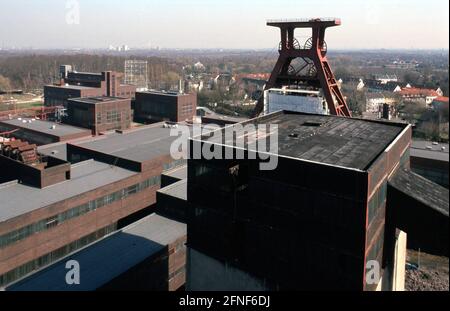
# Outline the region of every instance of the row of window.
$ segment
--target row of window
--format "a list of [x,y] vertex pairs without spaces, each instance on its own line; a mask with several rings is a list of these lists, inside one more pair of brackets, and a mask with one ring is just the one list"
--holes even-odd
[[[131,120],[130,119],[130,113],[126,112],[123,112],[123,117],[121,112],[116,110],[112,111],[107,111],[106,114],[106,123],[114,123],[121,122],[123,118],[127,121]],[[96,124],[102,124],[104,120],[103,119],[103,114],[99,111],[96,115]]]
[[122,93],[117,93],[116,96],[121,97],[129,97],[133,95],[134,97],[134,93],[130,92],[120,92]]
[[106,113],[106,117],[107,123],[121,122],[121,113],[119,111],[115,110],[116,111],[107,111]]
[[73,218],[75,218],[117,201],[124,199],[131,195],[135,194],[149,187],[156,185],[160,185],[160,176],[156,176],[139,183],[105,196],[81,205],[46,219],[37,222],[13,231],[0,236],[0,249],[5,247],[11,244],[26,238],[33,234],[47,230]]
[[50,253],[44,255],[40,257],[14,269],[0,276],[0,286],[3,286],[19,279],[31,272],[45,266],[50,264],[63,257],[87,245],[92,243],[101,238],[117,230],[117,224],[113,224],[108,226],[86,236],[54,251]]
[[173,169],[177,167],[179,167],[184,165],[188,162],[184,159],[180,159],[169,163],[165,163],[163,166],[163,171],[168,171]]

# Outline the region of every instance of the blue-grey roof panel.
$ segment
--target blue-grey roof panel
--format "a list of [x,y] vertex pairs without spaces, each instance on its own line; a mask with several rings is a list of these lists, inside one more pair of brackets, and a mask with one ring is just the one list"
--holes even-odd
[[[153,214],[107,237],[68,256],[54,264],[35,273],[7,287],[7,291],[89,291],[97,289],[159,251],[169,244],[186,235],[186,225],[182,223]],[[80,266],[80,285],[68,285],[65,280],[66,273],[70,270],[64,267],[69,260],[76,260]]]

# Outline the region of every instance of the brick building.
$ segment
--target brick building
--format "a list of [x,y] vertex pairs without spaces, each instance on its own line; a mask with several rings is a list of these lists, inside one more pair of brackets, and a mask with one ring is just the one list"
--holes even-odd
[[190,94],[184,94],[172,92],[163,92],[149,91],[147,92],[137,92],[134,109],[134,118],[139,122],[152,123],[162,121],[180,122],[191,121],[196,116],[197,98],[197,94],[194,93]]
[[122,74],[114,71],[106,71],[99,73],[74,72],[69,66],[62,66],[60,81],[57,85],[48,85],[44,87],[45,106],[66,106],[68,99],[73,98],[87,97],[106,96],[114,97],[135,98],[136,86],[121,84]]
[[67,113],[68,117],[65,120],[66,123],[86,128],[91,129],[93,135],[97,135],[102,132],[110,130],[124,130],[129,128],[132,121],[131,100],[124,98],[99,96],[101,97],[93,97],[69,99],[67,105]]
[[[69,255],[62,260],[6,287],[5,291],[64,291],[73,290],[82,291],[105,290],[121,290],[129,291],[133,290],[174,291],[183,287],[185,282],[186,228],[185,224],[162,217],[156,214],[152,214],[79,251]],[[65,278],[67,271],[65,264],[70,260],[75,260],[79,263],[82,270],[81,281],[79,285],[70,285],[66,283]],[[107,269],[99,269],[99,267],[107,267]]]
[[[170,129],[155,125],[121,133],[113,133],[81,142],[67,143],[66,152],[70,162],[50,156],[39,156],[34,163],[26,164],[10,156],[16,154],[5,147],[5,155],[0,154],[0,163],[3,178],[0,182],[0,267],[0,286],[6,285],[110,233],[115,231],[126,218],[153,207],[156,202],[156,192],[160,187],[161,173],[186,163],[181,161],[174,161],[169,152],[171,143],[176,137],[170,137]],[[51,144],[50,151],[58,147]]]
[[9,136],[24,140],[39,146],[54,143],[68,141],[75,139],[92,136],[91,131],[86,129],[70,125],[47,121],[28,118],[18,118],[16,119],[0,121],[0,132],[5,132],[15,130],[17,130]]

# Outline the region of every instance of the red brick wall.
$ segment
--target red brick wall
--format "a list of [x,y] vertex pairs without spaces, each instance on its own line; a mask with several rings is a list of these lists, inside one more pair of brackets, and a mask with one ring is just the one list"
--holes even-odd
[[[156,192],[159,187],[155,186],[128,197],[122,200],[103,207],[76,218],[70,220],[48,230],[37,233],[4,248],[0,249],[0,274],[3,274],[30,261],[40,257],[98,230],[142,209],[152,205],[156,202]],[[81,195],[20,216],[0,224],[0,235],[50,217],[95,199],[135,184],[145,180],[152,176],[151,171],[144,174],[138,174],[127,179],[92,191]]]

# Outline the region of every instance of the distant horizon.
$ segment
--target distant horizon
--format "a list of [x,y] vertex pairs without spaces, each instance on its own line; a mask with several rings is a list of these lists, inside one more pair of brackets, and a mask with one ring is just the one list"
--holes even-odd
[[[259,48],[255,49],[249,48],[224,48],[220,47],[200,48],[179,48],[175,47],[159,48],[151,48],[129,47],[130,49],[126,51],[115,51],[103,47],[81,48],[74,47],[58,48],[44,47],[40,48],[30,47],[0,47],[0,52],[5,51],[70,51],[74,52],[79,51],[101,51],[118,54],[131,54],[135,51],[225,51],[223,52],[230,51],[230,52],[237,51],[262,51],[266,52],[269,51],[277,52],[277,48]],[[382,51],[391,52],[449,52],[450,48],[445,48],[370,48],[336,48],[332,49],[330,48],[328,52],[358,52],[371,51],[384,52]]]
[[[294,17],[335,16],[342,20],[342,26],[328,29],[326,39],[330,50],[449,50],[449,2],[445,0],[411,0],[407,2],[398,0],[372,0],[358,1],[354,0],[340,1],[324,0],[319,3],[311,0],[249,0],[245,1],[225,0],[168,0],[164,1],[148,0],[130,0],[126,2],[115,0],[36,0],[32,1],[20,0],[5,0],[2,4],[0,24],[0,48],[7,48],[49,50],[90,49],[106,49],[110,46],[121,46],[126,45],[135,49],[154,48],[187,50],[200,49],[255,50],[269,50],[277,47],[280,39],[278,29],[266,26],[266,21],[274,17],[289,18]],[[310,35],[304,34],[297,37],[302,43]]]

